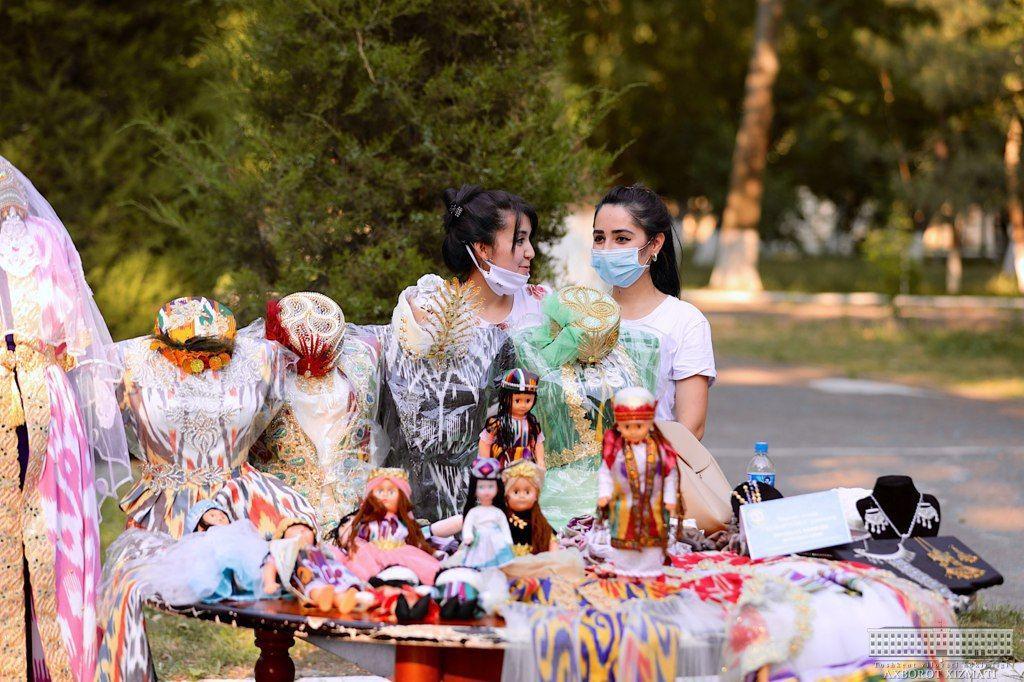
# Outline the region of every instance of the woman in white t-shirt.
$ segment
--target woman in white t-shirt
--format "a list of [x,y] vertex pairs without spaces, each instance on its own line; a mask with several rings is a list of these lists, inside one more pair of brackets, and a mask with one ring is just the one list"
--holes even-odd
[[660,339],[661,364],[659,370],[657,419],[682,422],[697,438],[702,438],[705,428],[709,387],[714,381],[716,374],[709,322],[696,307],[677,298],[680,287],[672,239],[672,220],[666,206],[654,192],[641,184],[627,186],[618,186],[609,191],[596,208],[593,229],[592,265],[604,281],[613,287],[612,296],[620,304],[622,325],[652,333]]

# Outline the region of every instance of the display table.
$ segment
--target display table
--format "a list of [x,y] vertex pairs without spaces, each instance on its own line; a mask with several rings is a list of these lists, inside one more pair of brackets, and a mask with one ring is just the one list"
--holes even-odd
[[472,621],[444,621],[437,625],[415,624],[389,624],[348,614],[333,614],[303,607],[293,600],[275,599],[243,602],[229,600],[215,603],[173,607],[154,599],[146,603],[164,612],[252,629],[260,654],[254,666],[255,682],[289,682],[295,679],[295,667],[289,653],[296,637],[312,635],[356,642],[395,645],[394,680],[401,682],[466,682],[500,680],[505,645],[503,621],[495,616]]

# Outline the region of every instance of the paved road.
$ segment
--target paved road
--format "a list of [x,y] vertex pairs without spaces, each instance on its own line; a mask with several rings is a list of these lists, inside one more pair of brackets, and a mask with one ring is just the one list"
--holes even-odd
[[1024,568],[1021,546],[1024,541],[1024,402],[995,402],[974,400],[898,385],[835,379],[815,370],[744,365],[722,361],[719,382],[711,389],[710,420],[704,442],[716,456],[730,481],[741,482],[755,440],[768,440],[777,471],[779,489],[785,494],[795,494],[839,486],[871,488],[876,477],[885,474],[909,474],[922,491],[937,495],[943,510],[941,533],[958,536],[1004,575],[1006,584],[982,592],[983,602],[1024,606]]

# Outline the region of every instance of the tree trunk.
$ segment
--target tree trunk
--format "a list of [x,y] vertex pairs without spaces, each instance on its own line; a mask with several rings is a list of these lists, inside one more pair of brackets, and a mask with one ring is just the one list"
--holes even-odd
[[1020,171],[1022,138],[1022,122],[1019,116],[1014,115],[1009,123],[1005,146],[1004,159],[1007,199],[1007,210],[1009,221],[1010,243],[1008,256],[1012,259],[1013,269],[1020,293],[1024,293],[1024,206],[1022,206],[1019,175]]
[[764,185],[763,176],[766,160],[772,114],[772,90],[779,68],[777,49],[777,32],[783,6],[782,0],[757,0],[754,43],[746,79],[742,118],[737,134],[728,194],[719,236],[718,253],[710,284],[715,289],[760,290],[762,286],[757,267],[759,241],[758,230]]
[[961,236],[962,224],[962,217],[958,214],[950,224],[951,232],[951,241],[946,261],[946,294],[960,294],[962,278],[962,240]]

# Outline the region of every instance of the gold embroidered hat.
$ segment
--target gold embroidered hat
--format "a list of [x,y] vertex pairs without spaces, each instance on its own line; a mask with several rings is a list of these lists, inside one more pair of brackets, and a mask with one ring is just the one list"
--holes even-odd
[[513,479],[525,479],[529,481],[539,490],[543,490],[544,476],[544,469],[531,460],[521,459],[503,469],[501,473],[502,479],[507,489]]
[[569,286],[547,296],[542,303],[542,310],[549,322],[531,331],[532,343],[540,349],[540,354],[549,365],[558,367],[573,363],[594,364],[601,362],[615,348],[619,338],[620,312],[618,304],[607,294],[585,286]]

